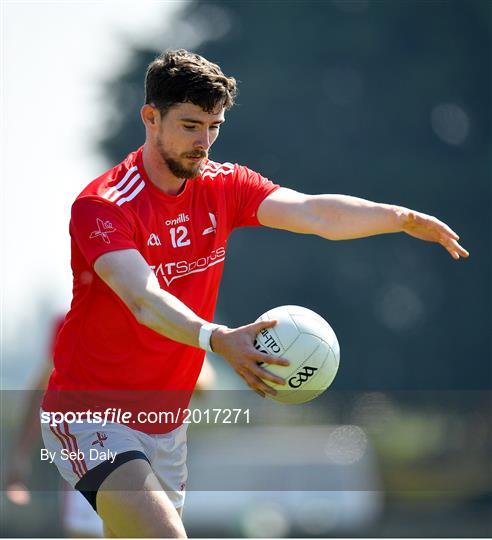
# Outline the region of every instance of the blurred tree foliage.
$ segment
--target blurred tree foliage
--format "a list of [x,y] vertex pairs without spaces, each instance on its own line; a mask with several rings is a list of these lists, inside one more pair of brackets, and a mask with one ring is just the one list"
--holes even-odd
[[[249,229],[234,233],[229,249],[217,315],[231,325],[249,322],[268,308],[282,304],[300,304],[318,311],[331,322],[341,342],[342,364],[335,384],[338,388],[409,389],[486,389],[491,383],[490,241],[491,59],[491,3],[486,0],[409,1],[405,0],[246,1],[192,2],[183,10],[166,39],[170,48],[188,45],[184,34],[202,42],[194,50],[220,64],[225,73],[241,81],[238,104],[229,114],[211,158],[245,164],[287,187],[310,193],[344,193],[406,206],[439,216],[458,231],[472,258],[456,263],[440,248],[398,234],[346,242],[329,242],[313,237],[302,237],[279,231]],[[132,48],[126,70],[105,84],[107,120],[99,149],[114,164],[143,142],[144,134],[138,112],[143,99],[143,80],[147,65],[161,51]]]

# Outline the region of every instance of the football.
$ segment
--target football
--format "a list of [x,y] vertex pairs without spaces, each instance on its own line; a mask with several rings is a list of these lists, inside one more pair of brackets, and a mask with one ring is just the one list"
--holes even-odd
[[332,383],[338,370],[339,364],[340,350],[337,338],[329,323],[312,310],[299,306],[287,305],[271,309],[259,317],[257,321],[278,320],[277,325],[263,330],[257,334],[254,344],[256,349],[271,356],[284,358],[290,361],[290,366],[283,366],[261,363],[262,367],[286,380],[286,385],[280,385],[267,381],[267,384],[278,390],[276,396],[266,394],[269,398],[282,403],[295,404],[310,401],[326,390]]

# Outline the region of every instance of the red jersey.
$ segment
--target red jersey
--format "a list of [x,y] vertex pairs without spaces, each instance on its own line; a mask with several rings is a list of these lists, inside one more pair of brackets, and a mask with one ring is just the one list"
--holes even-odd
[[48,347],[49,354],[48,360],[51,364],[53,361],[54,354],[56,341],[59,333],[64,323],[65,319],[65,315],[57,315],[53,321],[52,326],[49,343],[49,349]]
[[[43,410],[57,411],[57,391],[72,391],[80,397],[84,391],[102,390],[117,392],[97,403],[102,406],[125,406],[127,399],[113,397],[120,391],[132,391],[133,401],[138,402],[135,391],[177,391],[181,393],[180,404],[186,407],[202,367],[205,351],[169,339],[139,323],[124,303],[95,273],[93,266],[98,257],[113,250],[138,249],[154,272],[162,288],[178,298],[203,319],[212,321],[225,259],[228,237],[235,227],[259,225],[256,215],[260,203],[279,186],[243,166],[207,161],[198,177],[186,181],[183,191],[175,196],[166,195],[150,181],[144,169],[141,148],[128,156],[124,161],[89,184],[76,199],[72,207],[70,226],[73,281],[73,301],[56,343],[54,355],[54,368],[43,404]],[[151,425],[139,428],[148,432],[165,432],[175,427]]]

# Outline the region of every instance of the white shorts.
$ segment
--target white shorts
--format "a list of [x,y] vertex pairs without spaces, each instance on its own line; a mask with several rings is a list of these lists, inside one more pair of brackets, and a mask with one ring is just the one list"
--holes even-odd
[[[98,487],[107,476],[120,465],[132,459],[146,459],[175,507],[180,508],[184,504],[187,475],[186,457],[187,453],[187,424],[183,424],[171,432],[164,434],[147,434],[118,423],[107,423],[103,428],[91,422],[73,423],[61,422],[52,427],[49,423],[41,422],[41,429],[45,448],[41,450],[41,458],[55,464],[63,478],[73,487],[83,493],[95,509],[95,499]],[[89,481],[92,487],[88,489]]]

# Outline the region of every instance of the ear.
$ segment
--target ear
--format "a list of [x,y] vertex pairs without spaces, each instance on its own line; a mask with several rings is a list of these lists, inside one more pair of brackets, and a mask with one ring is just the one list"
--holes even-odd
[[145,103],[141,109],[140,114],[145,127],[150,129],[156,126],[159,114],[157,109],[151,105]]

